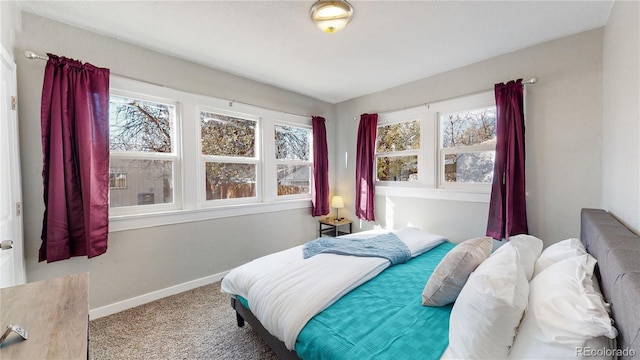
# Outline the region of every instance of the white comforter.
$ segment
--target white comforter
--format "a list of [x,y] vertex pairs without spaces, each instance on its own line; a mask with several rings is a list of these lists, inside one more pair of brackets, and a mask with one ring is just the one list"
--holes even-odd
[[[374,277],[391,264],[387,259],[372,257],[361,257],[330,254],[320,254],[303,260],[302,245],[254,260],[233,270],[223,278],[221,287],[222,291],[231,294],[239,295],[247,299],[251,310],[269,332],[283,341],[288,349],[293,349],[299,333],[311,318],[332,304],[345,294]],[[447,240],[442,236],[424,232],[415,228],[405,228],[393,231],[409,248],[413,258]],[[387,231],[375,230],[344,236],[344,238],[369,238]]]

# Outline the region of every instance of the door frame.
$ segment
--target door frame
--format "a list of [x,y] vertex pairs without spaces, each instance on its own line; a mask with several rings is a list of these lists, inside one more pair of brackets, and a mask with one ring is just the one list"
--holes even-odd
[[10,98],[6,102],[8,105],[6,109],[0,109],[4,113],[0,113],[0,121],[8,121],[8,131],[7,138],[9,145],[9,159],[10,175],[9,179],[11,191],[9,198],[12,210],[13,228],[13,249],[4,251],[13,251],[14,275],[15,285],[26,283],[26,275],[24,255],[23,218],[21,183],[21,174],[19,140],[19,129],[17,104],[15,109],[12,109],[12,104],[11,97],[17,98],[17,84],[16,65],[14,59],[4,47],[0,45],[0,60],[2,63],[2,67],[8,69],[8,79],[3,79],[8,84],[9,94],[1,94]]

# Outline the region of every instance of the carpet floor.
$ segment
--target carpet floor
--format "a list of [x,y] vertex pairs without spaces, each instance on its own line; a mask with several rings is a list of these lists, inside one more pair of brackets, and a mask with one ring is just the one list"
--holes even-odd
[[90,321],[90,359],[253,359],[266,360],[277,359],[275,354],[247,323],[241,328],[237,326],[235,313],[231,307],[228,296],[220,292],[220,281],[216,283],[171,296],[109,316]]

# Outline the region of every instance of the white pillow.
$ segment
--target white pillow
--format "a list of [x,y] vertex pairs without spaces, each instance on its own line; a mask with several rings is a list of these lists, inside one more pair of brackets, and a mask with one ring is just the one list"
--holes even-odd
[[404,242],[411,252],[412,257],[419,255],[429,250],[446,241],[447,239],[441,235],[430,233],[414,227],[405,227],[400,229],[392,231],[400,240]]
[[513,342],[516,331],[527,305],[529,286],[523,266],[518,260],[518,248],[505,245],[482,263],[470,276],[454,304],[450,317],[449,345],[442,358],[461,359],[506,359],[509,348]]
[[467,240],[460,243],[446,254],[437,266],[431,275],[424,288],[422,295],[422,305],[427,306],[443,306],[454,302],[470,275],[484,260],[488,258],[491,252],[493,239],[490,237],[480,237]]
[[574,238],[570,238],[551,245],[545,249],[536,261],[535,266],[534,277],[541,272],[550,266],[558,262],[569,258],[586,254],[586,249],[580,240]]
[[494,253],[499,253],[503,248],[511,246],[518,248],[519,260],[523,266],[528,282],[532,279],[537,258],[541,255],[543,244],[542,240],[530,235],[521,234],[519,235],[511,236],[506,244],[497,249]]
[[514,359],[533,358],[575,358],[581,355],[579,349],[585,350],[588,340],[603,336],[613,339],[617,336],[617,331],[613,326],[601,294],[594,290],[591,279],[596,261],[591,255],[586,254],[563,260],[550,266],[531,281],[529,303],[509,356]]

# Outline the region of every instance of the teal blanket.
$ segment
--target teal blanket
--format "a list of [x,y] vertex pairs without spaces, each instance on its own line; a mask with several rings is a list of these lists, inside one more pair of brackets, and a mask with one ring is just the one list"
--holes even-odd
[[401,264],[407,262],[411,257],[411,253],[408,247],[393,233],[386,233],[371,238],[363,239],[322,237],[305,243],[303,249],[303,254],[305,259],[321,253],[330,253],[342,255],[347,255],[367,257],[379,257],[388,259],[392,265]]
[[448,241],[411,260],[404,264],[389,267],[375,278],[360,286],[341,298],[331,306],[311,319],[299,334],[295,348],[299,357],[304,360],[325,359],[417,359],[422,360],[439,359],[448,345],[449,318],[452,305],[440,307],[427,307],[421,305],[421,295],[425,284],[440,261],[455,245]]

